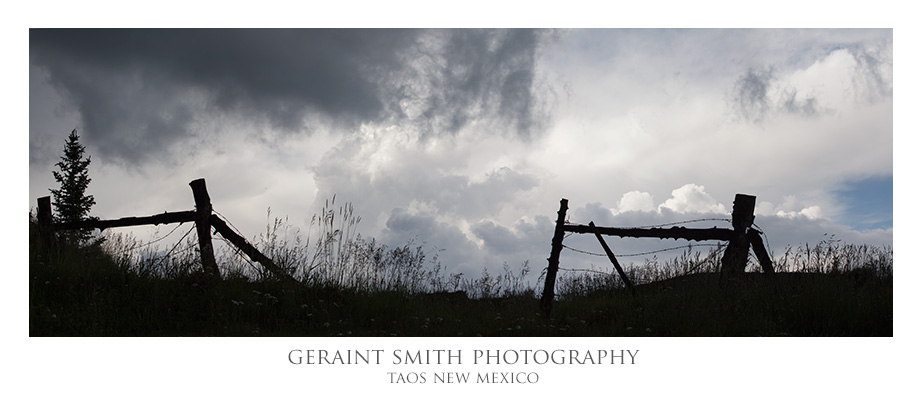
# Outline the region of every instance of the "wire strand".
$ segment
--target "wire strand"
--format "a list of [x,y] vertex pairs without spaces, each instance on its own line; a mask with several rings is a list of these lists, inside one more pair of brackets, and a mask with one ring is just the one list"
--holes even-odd
[[147,247],[161,241],[165,239],[174,233],[179,227],[183,225],[184,222],[180,222],[169,232],[165,235],[159,238],[144,244],[129,248],[128,247],[128,251],[133,251],[138,249]]
[[177,242],[168,252],[157,259],[156,263],[159,264],[163,262],[163,260],[170,256],[189,234],[196,228],[194,224]]
[[[679,246],[667,248],[662,249],[653,251],[629,254],[612,254],[616,257],[629,257],[647,255],[668,251],[680,249],[685,249],[690,248],[711,246],[712,247],[724,247],[724,245],[720,243],[715,243],[713,244],[690,244],[683,246]],[[577,249],[563,244],[562,243],[562,247],[580,253],[596,256],[608,256],[603,253],[595,253]]]

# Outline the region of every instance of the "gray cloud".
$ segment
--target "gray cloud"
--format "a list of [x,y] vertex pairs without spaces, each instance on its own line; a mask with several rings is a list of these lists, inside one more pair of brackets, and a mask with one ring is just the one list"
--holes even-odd
[[224,30],[198,29],[160,30],[52,30],[38,29],[30,31],[30,55],[32,64],[47,69],[52,84],[60,90],[79,111],[88,140],[99,145],[101,154],[132,160],[143,159],[155,147],[166,146],[187,136],[197,111],[216,110],[266,118],[273,126],[289,130],[297,130],[308,111],[312,109],[345,120],[370,120],[380,116],[383,107],[375,81],[370,80],[379,70],[397,67],[395,50],[411,45],[416,32],[399,30],[383,32],[366,30]]
[[440,262],[448,263],[447,270],[453,273],[461,272],[469,276],[477,274],[487,264],[475,243],[470,240],[456,225],[439,221],[434,216],[423,213],[412,213],[403,208],[397,208],[392,211],[384,229],[381,233],[381,239],[383,243],[393,246],[401,246],[409,242],[425,246],[431,258],[436,253]]
[[[784,66],[751,67],[737,76],[727,98],[727,103],[734,115],[742,121],[758,124],[774,114],[786,114],[809,118],[830,114],[835,111],[824,106],[816,94],[802,91],[783,82],[785,74],[792,71]],[[848,66],[848,78],[852,81],[842,81],[845,85],[842,92],[828,92],[833,87],[820,82],[816,88],[828,90],[827,101],[836,101],[843,97],[850,97],[858,103],[874,104],[890,98],[893,92],[893,79],[892,40],[888,38],[879,41],[868,43],[826,44],[812,51],[812,55],[801,60],[801,64],[788,66],[803,70],[836,58],[841,62],[844,57],[851,60],[852,65]],[[821,78],[828,77],[837,71],[829,70],[821,73]]]
[[747,121],[757,123],[761,122],[771,109],[770,86],[774,79],[774,68],[750,68],[736,79],[730,98],[730,104],[738,116]]
[[497,224],[492,221],[483,221],[475,225],[472,230],[473,234],[483,242],[484,248],[489,255],[508,263],[517,263],[528,260],[534,264],[541,265],[542,257],[547,254],[550,247],[550,241],[553,234],[554,222],[548,216],[535,216],[530,220],[519,220],[509,228]]
[[485,117],[491,129],[510,129],[524,139],[542,131],[548,118],[546,97],[542,95],[535,68],[542,42],[554,35],[552,31],[523,29],[505,30],[435,30],[421,40],[421,44],[406,54],[408,66],[391,84],[401,116],[421,132],[429,134],[443,132],[454,133],[475,122],[485,125]]
[[789,114],[805,118],[811,118],[831,112],[820,104],[818,98],[813,95],[806,94],[793,87],[782,87],[779,81],[777,68],[772,67],[751,68],[738,76],[730,94],[728,100],[733,112],[740,120],[756,124],[763,122],[766,118],[774,114]]
[[889,39],[881,43],[876,43],[860,45],[856,45],[848,51],[857,64],[853,74],[853,81],[858,99],[873,103],[885,98],[890,98],[893,93],[893,41]]
[[[74,30],[36,29],[30,30],[30,62],[48,73],[50,82],[80,114],[88,144],[98,145],[100,155],[134,163],[165,152],[174,143],[188,140],[207,117],[229,114],[255,122],[264,121],[273,128],[291,132],[307,131],[306,123],[316,122],[318,118],[340,130],[354,130],[362,123],[386,121],[432,133],[453,133],[487,115],[525,138],[538,131],[541,104],[534,93],[536,53],[546,32],[525,30],[309,29],[305,30],[177,29],[86,29]],[[417,103],[418,111],[410,113],[406,103]]]
[[799,115],[805,117],[814,117],[826,112],[828,111],[820,107],[817,98],[810,96],[800,100],[798,98],[798,93],[796,89],[791,89],[786,91],[784,96],[787,97],[781,105],[782,110],[787,113]]

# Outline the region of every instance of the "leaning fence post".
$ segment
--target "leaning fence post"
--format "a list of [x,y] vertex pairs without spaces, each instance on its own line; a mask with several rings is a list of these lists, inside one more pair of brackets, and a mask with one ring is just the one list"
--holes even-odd
[[204,178],[192,180],[189,184],[193,192],[197,214],[195,220],[199,242],[200,254],[203,267],[206,272],[220,277],[220,272],[215,260],[210,231],[210,218],[212,214],[212,207]]
[[773,262],[764,245],[760,235],[762,233],[752,228],[747,231],[747,235],[750,245],[758,259],[765,274],[770,276],[774,274]]
[[733,234],[726,249],[721,262],[722,267],[721,269],[722,277],[725,275],[735,275],[744,273],[748,259],[750,246],[750,241],[747,235],[747,230],[753,224],[756,196],[741,194],[736,194],[733,206],[732,216]]
[[610,260],[622,280],[635,296],[636,292],[630,280],[627,275],[623,270],[617,259],[605,241],[602,236],[596,228],[594,222],[590,221],[588,225],[593,231],[597,239],[602,246],[607,256]]
[[556,276],[558,270],[560,253],[563,248],[564,229],[568,200],[566,199],[561,199],[553,237],[551,254],[548,260],[549,264],[546,274],[545,283],[541,301],[541,308],[545,315],[549,316],[554,296]]

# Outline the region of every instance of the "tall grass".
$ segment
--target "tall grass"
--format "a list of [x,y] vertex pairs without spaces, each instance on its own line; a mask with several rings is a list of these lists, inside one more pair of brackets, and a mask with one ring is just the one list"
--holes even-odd
[[[846,244],[830,235],[814,246],[807,244],[795,246],[787,246],[783,253],[774,257],[774,271],[778,273],[812,273],[831,274],[858,273],[883,279],[892,277],[893,267],[893,249],[889,246],[880,246]],[[688,275],[719,272],[723,248],[710,248],[707,252],[693,251],[691,247],[678,256],[663,262],[658,261],[656,256],[646,259],[641,263],[631,263],[624,269],[632,284],[645,284]],[[556,294],[568,297],[585,296],[598,291],[616,289],[625,287],[624,283],[613,267],[607,270],[592,268],[588,270],[565,270],[559,273],[556,285]],[[751,254],[747,267],[748,272],[762,272],[761,268],[756,257]]]
[[[267,209],[267,224],[264,232],[252,239],[252,244],[287,273],[307,286],[334,288],[366,293],[379,292],[397,292],[410,294],[463,291],[472,298],[486,298],[536,293],[526,278],[531,270],[527,261],[515,269],[504,263],[500,274],[491,273],[486,267],[478,278],[466,278],[460,273],[451,273],[441,264],[436,249],[428,249],[412,240],[396,248],[382,243],[373,238],[366,238],[358,231],[361,218],[357,216],[351,203],[337,206],[335,197],[326,200],[320,212],[312,216],[307,231],[291,225],[287,218],[273,217],[271,209]],[[114,259],[120,267],[139,276],[172,279],[196,274],[201,268],[196,237],[186,237],[174,245],[159,248],[122,233],[107,232],[103,235],[101,244],[103,251]],[[259,264],[252,262],[233,246],[219,238],[215,238],[216,260],[224,277],[261,281],[272,280],[273,274]]]
[[854,271],[865,271],[880,277],[891,277],[893,269],[893,250],[891,246],[877,246],[846,244],[831,234],[813,247],[807,244],[795,247],[787,246],[784,253],[776,259],[775,271],[786,272],[839,273]]

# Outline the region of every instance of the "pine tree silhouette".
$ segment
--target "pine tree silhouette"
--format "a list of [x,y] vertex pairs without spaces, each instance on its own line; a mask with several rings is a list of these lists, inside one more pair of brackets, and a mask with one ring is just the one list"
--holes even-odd
[[[88,173],[88,167],[92,158],[88,156],[84,159],[85,146],[81,145],[75,128],[68,137],[64,150],[64,154],[56,165],[60,171],[52,171],[54,178],[60,185],[60,189],[49,189],[53,197],[53,202],[56,220],[62,222],[69,222],[90,219],[89,212],[95,201],[94,196],[84,194],[91,180]],[[90,238],[90,230],[74,230],[65,232],[65,236],[69,242],[83,243]]]

